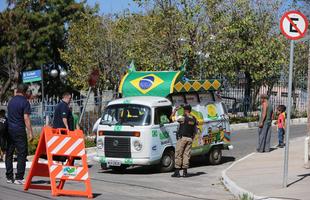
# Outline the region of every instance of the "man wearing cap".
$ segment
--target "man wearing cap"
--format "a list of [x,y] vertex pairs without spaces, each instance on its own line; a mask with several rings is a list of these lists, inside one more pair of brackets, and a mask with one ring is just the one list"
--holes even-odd
[[269,102],[268,97],[266,94],[262,94],[261,97],[261,112],[259,122],[258,137],[258,141],[257,152],[261,152],[259,153],[265,152],[269,152],[270,150],[271,129],[271,125],[273,116],[273,108],[271,103]]
[[[13,183],[21,185],[25,182],[24,178],[26,163],[26,158],[28,151],[27,135],[26,128],[27,128],[29,138],[30,142],[33,138],[33,132],[31,123],[30,119],[31,109],[30,104],[26,97],[28,86],[23,84],[19,84],[17,88],[15,96],[9,101],[8,106],[8,139],[5,163],[6,167],[6,171],[7,183]],[[15,176],[15,181],[13,174],[13,155],[16,148],[17,152],[17,172]]]
[[[191,106],[189,105],[185,105],[184,108],[184,114],[183,116],[178,118],[177,120],[180,124],[180,126],[177,135],[177,140],[175,158],[175,170],[174,174],[170,175],[173,177],[180,177],[180,172],[179,174],[180,169],[183,169],[183,176],[188,177],[187,170],[189,166],[189,161],[191,153],[192,141],[195,135],[196,131],[197,121],[194,116],[190,115],[191,110]],[[173,112],[172,115],[173,116],[179,108],[178,106]]]

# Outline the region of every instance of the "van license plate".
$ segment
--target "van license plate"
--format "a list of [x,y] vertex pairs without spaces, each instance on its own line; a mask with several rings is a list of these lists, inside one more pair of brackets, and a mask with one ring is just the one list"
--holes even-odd
[[110,160],[106,163],[110,166],[121,166],[121,161],[115,160]]

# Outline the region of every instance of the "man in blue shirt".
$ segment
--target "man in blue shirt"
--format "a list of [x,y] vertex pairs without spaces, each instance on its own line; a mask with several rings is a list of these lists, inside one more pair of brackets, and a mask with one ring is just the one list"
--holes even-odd
[[[24,178],[26,163],[26,158],[28,151],[27,134],[26,129],[27,127],[30,142],[33,138],[33,132],[30,119],[30,115],[31,111],[30,104],[27,100],[25,96],[29,86],[23,84],[19,84],[15,96],[9,101],[8,106],[8,140],[6,156],[5,163],[6,167],[6,171],[7,183],[24,184]],[[17,172],[15,176],[15,182],[13,175],[13,154],[16,147],[17,153]]]
[[70,110],[69,105],[71,101],[71,94],[67,92],[65,92],[62,97],[62,99],[56,106],[54,113],[53,128],[62,128],[67,129],[72,131],[74,130],[73,123],[73,118],[72,113]]

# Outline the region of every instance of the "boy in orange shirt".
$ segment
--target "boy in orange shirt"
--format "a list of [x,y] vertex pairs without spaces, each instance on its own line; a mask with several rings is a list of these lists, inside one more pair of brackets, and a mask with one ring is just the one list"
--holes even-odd
[[277,112],[278,118],[276,123],[278,128],[278,139],[279,143],[277,147],[282,148],[284,147],[284,142],[285,126],[286,126],[285,122],[286,118],[285,113],[286,107],[283,105],[279,105],[277,108]]

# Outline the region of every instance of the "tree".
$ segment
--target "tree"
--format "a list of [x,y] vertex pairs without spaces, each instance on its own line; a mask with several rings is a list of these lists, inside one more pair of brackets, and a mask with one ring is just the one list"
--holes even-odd
[[88,86],[87,80],[90,73],[93,69],[99,69],[100,73],[100,80],[97,88],[101,91],[108,89],[116,89],[117,84],[120,80],[122,73],[122,68],[126,63],[125,53],[126,49],[124,45],[125,38],[122,38],[119,30],[120,26],[117,22],[113,21],[111,17],[107,16],[100,17],[91,13],[85,13],[81,19],[71,24],[69,28],[69,34],[67,48],[61,51],[61,57],[70,66],[69,79],[70,83],[75,87],[79,89],[86,89]]
[[208,63],[211,66],[217,66],[218,73],[225,72],[225,76],[231,76],[232,80],[239,72],[244,73],[245,79],[246,81],[244,94],[245,102],[248,106],[252,103],[253,104],[256,97],[251,96],[251,91],[256,84],[258,89],[264,84],[271,86],[269,87],[272,88],[274,81],[278,79],[282,68],[285,62],[284,52],[285,44],[283,41],[283,37],[272,31],[276,24],[276,16],[272,13],[277,13],[278,5],[275,9],[273,4],[269,5],[261,3],[252,6],[249,0],[235,0],[232,4],[228,3],[223,4],[226,9],[226,14],[221,22],[223,27],[215,36],[215,41],[210,52],[212,52]]
[[13,88],[20,82],[20,75],[23,70],[40,69],[40,65],[49,63],[53,63],[56,65],[64,65],[63,61],[60,58],[58,49],[63,49],[66,41],[66,26],[73,20],[79,17],[79,13],[84,11],[84,3],[77,3],[73,0],[63,1],[45,0],[47,1],[36,1],[17,0],[13,1],[9,1],[9,5],[7,9],[0,13],[0,32],[1,36],[0,43],[0,54],[2,59],[0,60],[2,68],[0,72],[2,76],[1,81],[5,84],[0,90],[0,101],[2,101],[8,91]]

